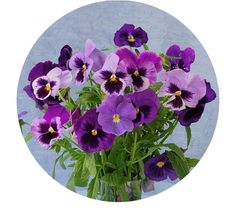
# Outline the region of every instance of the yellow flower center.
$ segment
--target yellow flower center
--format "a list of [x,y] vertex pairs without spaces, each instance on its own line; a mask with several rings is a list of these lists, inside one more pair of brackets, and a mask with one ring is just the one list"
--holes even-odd
[[49,83],[47,85],[46,83],[45,89],[46,91],[50,91],[51,89],[51,87]]
[[128,42],[133,42],[131,43],[135,42],[135,39],[133,35],[129,35],[128,38]]
[[91,132],[92,135],[95,136],[97,135],[97,130],[93,129]]
[[137,115],[140,111],[140,109],[138,108],[136,108],[136,113]]
[[163,167],[165,163],[162,161],[158,161],[160,162],[157,162],[156,166],[157,164],[157,167],[162,168]]
[[175,94],[175,96],[180,97],[182,93],[180,92],[182,91],[176,91]]
[[112,74],[110,77],[110,81],[115,82],[117,81],[117,79],[116,75]]
[[113,117],[113,122],[115,123],[119,123],[120,122],[120,118],[118,114],[114,114]]
[[138,76],[139,74],[140,73],[136,70],[133,74],[133,75]]
[[86,70],[86,66],[87,65],[83,64],[82,69],[84,72]]
[[48,130],[50,133],[54,133],[56,131],[50,126]]

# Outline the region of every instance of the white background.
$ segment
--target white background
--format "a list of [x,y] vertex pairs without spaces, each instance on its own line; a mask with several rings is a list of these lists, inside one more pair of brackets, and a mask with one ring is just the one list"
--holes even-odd
[[22,208],[26,209],[31,208],[37,209],[48,208],[67,209],[82,208],[127,208],[166,208],[196,209],[203,208],[236,208],[236,165],[235,161],[236,157],[235,116],[236,102],[235,98],[236,92],[236,41],[235,22],[236,16],[234,0],[215,1],[207,0],[161,0],[155,1],[147,0],[142,2],[158,7],[174,16],[187,26],[198,38],[208,53],[213,64],[218,78],[220,93],[220,110],[217,127],[212,141],[207,151],[198,166],[182,181],[170,189],[156,196],[139,201],[126,203],[109,203],[92,200],[69,191],[52,179],[38,164],[31,155],[22,138],[16,119],[16,94],[19,75],[25,59],[29,51],[38,38],[51,24],[64,15],[81,6],[96,1],[74,0],[40,0],[36,1],[28,0],[7,0],[0,3],[0,96],[1,100],[0,127],[1,132],[0,139],[0,208]]

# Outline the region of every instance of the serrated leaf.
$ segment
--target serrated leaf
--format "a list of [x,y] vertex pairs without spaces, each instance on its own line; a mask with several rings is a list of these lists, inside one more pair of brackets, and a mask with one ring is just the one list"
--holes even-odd
[[187,148],[189,146],[191,139],[192,134],[191,133],[191,128],[189,127],[185,127],[185,129],[187,137]]
[[97,196],[99,191],[99,180],[97,174],[91,181],[89,184],[89,186],[87,192],[87,197],[89,197],[95,199],[96,199]]
[[167,155],[173,167],[176,172],[176,173],[180,179],[183,179],[189,172],[189,168],[186,160],[184,160],[178,156],[175,152],[171,151],[170,151],[166,153],[168,154]]

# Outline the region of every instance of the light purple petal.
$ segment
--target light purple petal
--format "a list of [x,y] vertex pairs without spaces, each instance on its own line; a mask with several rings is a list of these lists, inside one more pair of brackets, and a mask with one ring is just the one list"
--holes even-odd
[[119,58],[116,54],[112,53],[113,54],[108,55],[102,68],[102,70],[111,71],[109,72],[115,73],[118,65],[119,59]]
[[99,50],[95,48],[91,54],[90,53],[89,59],[90,57],[93,61],[93,64],[92,71],[96,72],[97,71],[101,69],[105,62],[107,56],[106,55],[106,54]]
[[65,88],[69,87],[70,84],[72,80],[72,75],[70,71],[68,70],[64,70],[66,71],[62,71],[60,78],[60,88]]
[[95,44],[91,39],[87,39],[85,43],[85,48],[84,52],[85,58],[88,58],[94,50],[96,48]]

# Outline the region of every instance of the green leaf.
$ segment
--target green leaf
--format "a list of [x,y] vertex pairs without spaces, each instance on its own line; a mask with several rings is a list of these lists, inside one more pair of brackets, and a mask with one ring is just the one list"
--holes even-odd
[[87,197],[89,197],[95,199],[96,199],[97,196],[99,191],[99,182],[98,175],[96,175],[91,181],[89,184],[89,186],[87,192]]
[[163,53],[160,53],[160,55],[162,58],[162,64],[164,69],[170,69],[170,66],[169,57]]
[[198,164],[199,160],[194,158],[186,158],[188,166],[191,168],[196,166]]
[[32,135],[31,132],[28,132],[25,136],[24,138],[26,143],[27,143],[32,139]]
[[144,42],[143,46],[144,50],[149,50],[149,48]]
[[167,155],[171,163],[179,178],[182,179],[189,173],[189,168],[186,160],[184,160],[178,156],[175,152],[171,151],[170,151],[166,153],[168,154]]
[[191,128],[189,127],[185,127],[185,129],[187,137],[187,148],[189,146],[191,139],[192,134],[191,133]]
[[94,86],[88,86],[84,87],[82,91],[79,92],[79,97],[80,105],[87,108],[93,108],[99,105],[102,101],[104,97],[104,93],[99,89],[101,88],[97,85],[92,85]]
[[87,167],[84,165],[86,165],[85,160],[85,155],[80,155],[75,166],[74,173],[74,178],[75,186],[84,187],[86,187],[88,183],[89,179],[89,171]]
[[74,192],[76,192],[76,190],[74,180],[74,173],[72,173],[71,176],[68,181],[66,185],[67,188]]
[[114,172],[110,173],[106,173],[106,175],[102,177],[103,182],[104,181],[111,186],[115,186],[123,184],[127,183],[125,182],[128,181],[128,177],[123,174],[125,173],[121,170],[115,170]]
[[70,156],[70,154],[68,154],[64,156],[64,155],[61,156],[59,160],[60,166],[64,169],[66,169],[65,162]]
[[120,168],[120,167],[124,167],[125,157],[125,151],[123,147],[119,142],[117,139],[116,141],[113,145],[109,155],[108,158],[108,162],[109,162],[113,164],[117,167]]
[[89,170],[90,174],[90,175],[95,176],[97,172],[96,167],[95,159],[93,154],[86,154],[85,159],[84,166]]
[[177,155],[184,161],[185,161],[185,157],[183,151],[175,144],[173,143],[169,143],[171,144],[161,144],[158,146],[162,147],[166,147],[170,149],[171,150],[177,154],[175,155]]

